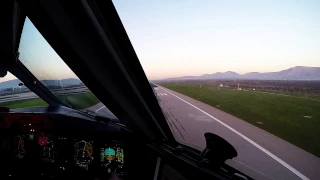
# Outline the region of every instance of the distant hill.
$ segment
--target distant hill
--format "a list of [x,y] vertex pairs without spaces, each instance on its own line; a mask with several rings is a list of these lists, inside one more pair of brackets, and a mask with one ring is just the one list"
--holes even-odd
[[[67,78],[69,79],[55,80],[42,80],[41,82],[46,86],[56,86],[65,85],[63,86],[69,85],[73,85],[80,84],[81,82],[81,80],[74,78]],[[3,82],[0,83],[0,89],[11,88],[19,87],[18,86],[18,85],[21,81],[17,79],[13,79],[15,80],[11,80]]]
[[212,74],[205,74],[201,76],[201,78],[208,79],[231,79],[238,78],[240,75],[241,77],[241,75],[235,72],[229,71],[225,72],[219,72]]
[[175,78],[170,78],[165,80],[179,80],[206,79],[247,79],[268,80],[320,80],[320,67],[313,67],[297,66],[288,69],[276,72],[261,73],[257,72],[252,72],[244,74],[239,74],[235,72],[230,71],[224,72],[219,72],[212,74],[206,74],[199,76],[187,76]]
[[11,88],[19,87],[18,86],[18,84],[22,82],[18,79],[13,79],[15,80],[10,80],[3,82],[0,83],[0,89]]

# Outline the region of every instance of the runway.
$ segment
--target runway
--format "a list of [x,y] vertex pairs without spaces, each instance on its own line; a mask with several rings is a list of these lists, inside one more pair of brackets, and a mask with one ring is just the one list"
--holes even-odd
[[317,157],[273,135],[242,120],[208,105],[196,100],[165,88],[161,87],[155,87],[154,92],[164,113],[176,140],[181,143],[185,144],[202,151],[205,145],[204,132],[212,132],[222,137],[232,144],[236,149],[238,153],[238,157],[227,161],[228,164],[256,179],[318,179],[320,175],[318,168],[320,167],[320,158]]

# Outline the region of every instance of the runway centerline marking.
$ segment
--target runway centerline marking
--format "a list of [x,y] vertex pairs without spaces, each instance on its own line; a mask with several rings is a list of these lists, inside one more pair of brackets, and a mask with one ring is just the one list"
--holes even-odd
[[285,167],[293,173],[299,177],[304,180],[310,180],[310,179],[291,166],[278,157],[261,146],[252,140],[241,133],[225,123],[213,116],[201,109],[183,99],[177,96],[165,89],[159,86],[158,87],[177,98],[193,107],[213,119],[227,128],[247,141],[266,154],[279,163]]
[[102,107],[96,110],[95,112],[97,112],[105,107],[106,106],[102,106]]

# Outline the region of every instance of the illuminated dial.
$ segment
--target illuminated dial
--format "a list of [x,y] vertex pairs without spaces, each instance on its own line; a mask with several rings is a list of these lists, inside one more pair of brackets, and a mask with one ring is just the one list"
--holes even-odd
[[93,148],[91,143],[82,140],[82,141],[77,142],[74,146],[74,160],[76,165],[81,168],[85,170],[89,170],[88,169],[89,164],[93,161]]
[[109,160],[110,161],[114,160],[115,158],[115,150],[111,148],[106,148],[104,154],[105,152],[105,159]]
[[42,136],[38,138],[38,144],[42,147],[46,146],[48,142],[48,137]]

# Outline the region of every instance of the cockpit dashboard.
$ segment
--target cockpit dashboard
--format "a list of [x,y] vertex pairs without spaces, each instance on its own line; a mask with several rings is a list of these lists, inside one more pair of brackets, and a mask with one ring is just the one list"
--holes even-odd
[[121,128],[104,123],[100,123],[90,120],[84,121],[80,118],[51,113],[47,114],[35,113],[0,113],[0,157],[2,161],[0,162],[3,171],[1,179],[6,179],[30,177],[45,179],[56,179],[68,177],[81,178],[87,177],[90,179],[110,174],[112,172],[116,172],[120,178],[124,178],[125,174],[125,145],[121,136]]

